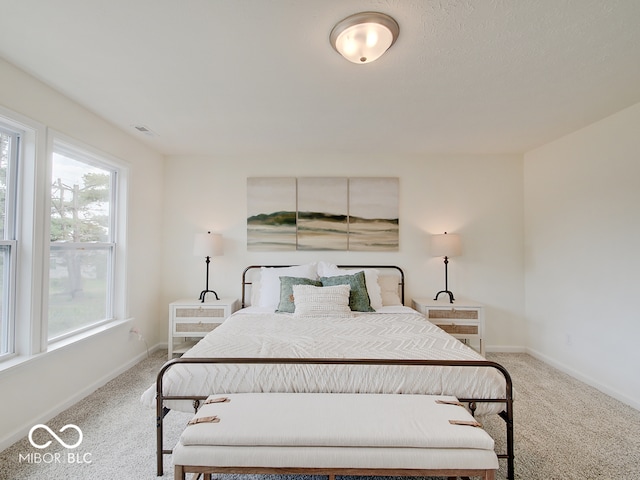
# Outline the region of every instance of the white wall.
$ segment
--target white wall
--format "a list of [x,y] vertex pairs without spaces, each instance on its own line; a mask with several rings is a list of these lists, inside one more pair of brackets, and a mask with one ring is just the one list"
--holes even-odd
[[640,103],[526,154],[524,158],[526,320],[528,345],[532,353],[633,406],[640,409],[640,349],[636,346],[640,335],[640,134]]
[[[128,242],[129,269],[128,276],[130,322],[96,335],[73,345],[40,355],[16,367],[0,372],[0,390],[2,394],[2,414],[0,418],[0,450],[27,433],[30,427],[49,418],[91,392],[145,354],[145,345],[128,332],[132,325],[140,326],[151,346],[160,341],[157,320],[164,310],[159,304],[162,218],[163,157],[153,152],[131,137],[8,63],[0,60],[0,105],[75,139],[129,163],[130,167],[130,192]],[[20,318],[19,323],[30,319]]]
[[[321,259],[338,263],[373,264],[396,264],[404,268],[407,276],[407,305],[412,296],[431,296],[444,287],[444,267],[442,259],[428,256],[428,234],[446,231],[460,233],[463,244],[463,255],[452,259],[449,266],[449,287],[456,295],[482,302],[487,306],[487,344],[490,349],[523,350],[525,343],[523,324],[523,285],[522,160],[520,156],[414,156],[410,155],[362,156],[335,154],[285,154],[246,158],[218,157],[170,157],[165,164],[165,195],[172,200],[165,205],[165,236],[163,304],[179,298],[196,298],[205,285],[205,259],[192,257],[193,234],[210,229],[224,235],[225,254],[212,260],[210,287],[220,295],[240,296],[241,271],[250,264],[294,264]],[[312,252],[268,253],[246,252],[246,179],[251,176],[391,176],[400,178],[400,249],[398,253],[330,252]],[[168,316],[165,312],[162,328],[166,331]]]

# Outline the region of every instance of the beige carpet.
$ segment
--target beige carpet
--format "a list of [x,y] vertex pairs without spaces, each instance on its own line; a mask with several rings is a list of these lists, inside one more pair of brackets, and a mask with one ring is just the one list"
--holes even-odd
[[[525,354],[489,354],[488,358],[504,365],[511,372],[517,392],[515,415],[516,478],[521,480],[622,479],[640,479],[640,412],[617,401]],[[55,432],[68,423],[78,425],[84,434],[82,444],[73,450],[66,450],[55,441],[45,450],[36,450],[26,438],[0,453],[0,480],[60,479],[85,480],[155,479],[155,411],[142,407],[139,401],[140,394],[155,380],[156,373],[166,358],[166,352],[157,352],[149,358],[109,383],[84,400],[46,424]],[[176,440],[190,415],[171,412],[166,420],[167,446]],[[486,428],[500,444],[503,436],[503,423],[496,419],[485,424]],[[41,444],[54,438],[40,428],[34,434],[34,439]],[[165,478],[174,478],[170,457],[165,456]],[[223,479],[264,480],[259,476],[227,476]],[[48,452],[38,463],[32,453]],[[505,478],[504,460],[497,478]],[[311,477],[292,476],[286,480],[300,480]],[[267,480],[284,480],[285,477],[269,476]],[[61,432],[63,439],[75,438],[70,430],[67,437]]]

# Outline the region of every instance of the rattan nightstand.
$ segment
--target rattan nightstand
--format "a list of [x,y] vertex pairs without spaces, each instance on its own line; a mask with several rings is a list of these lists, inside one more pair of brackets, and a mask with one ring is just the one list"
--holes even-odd
[[[234,298],[222,298],[218,300],[207,301],[203,303],[196,299],[179,300],[171,303],[169,308],[170,318],[169,325],[168,358],[172,359],[175,354],[181,355],[192,346],[201,338],[225,321],[226,318],[238,309],[240,303]],[[175,342],[179,339],[183,340],[176,346]]]
[[464,340],[466,344],[469,340],[477,340],[479,344],[479,353],[484,356],[485,352],[484,343],[484,308],[481,304],[467,300],[457,299],[454,304],[449,303],[448,298],[436,301],[432,299],[424,298],[413,299],[413,308],[425,315],[428,320],[456,338]]

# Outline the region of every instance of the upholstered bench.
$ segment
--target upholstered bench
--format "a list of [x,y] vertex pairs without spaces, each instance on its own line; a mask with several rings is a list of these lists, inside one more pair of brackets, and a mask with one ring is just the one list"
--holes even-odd
[[265,473],[329,475],[332,480],[335,475],[477,476],[489,480],[494,480],[498,462],[493,440],[455,398],[450,396],[375,394],[248,393],[209,397],[185,429],[173,451],[175,479],[184,480],[186,473],[204,473],[208,479],[211,473]]

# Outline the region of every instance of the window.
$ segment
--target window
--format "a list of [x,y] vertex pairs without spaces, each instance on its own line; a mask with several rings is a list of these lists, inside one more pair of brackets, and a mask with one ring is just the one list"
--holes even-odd
[[13,311],[16,262],[16,244],[15,231],[16,209],[16,187],[20,140],[19,132],[13,130],[0,123],[0,358],[12,354],[14,350],[14,333],[15,327]]
[[0,373],[38,354],[60,348],[128,320],[126,273],[126,216],[129,167],[127,163],[60,134],[20,114],[0,107]]
[[118,170],[107,161],[94,154],[59,141],[54,141],[52,155],[49,275],[48,320],[47,336],[50,343],[114,319],[115,304],[114,283],[116,264],[116,206]]

